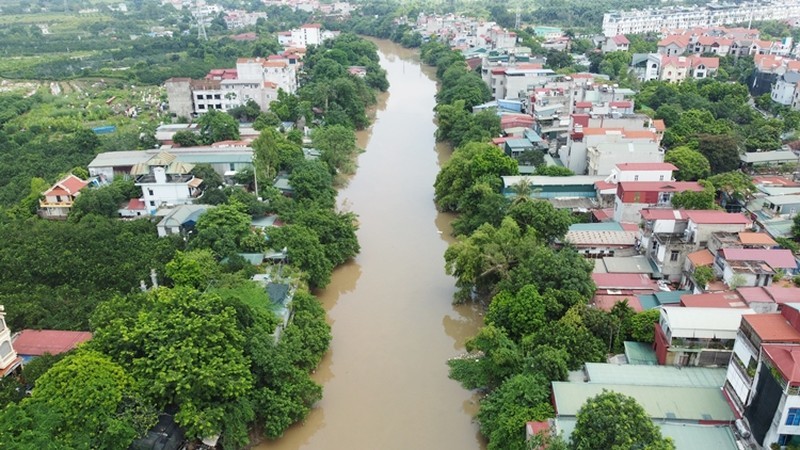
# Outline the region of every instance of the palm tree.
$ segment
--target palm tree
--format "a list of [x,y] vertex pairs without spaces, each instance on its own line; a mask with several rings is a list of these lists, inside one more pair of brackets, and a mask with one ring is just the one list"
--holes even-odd
[[532,188],[532,181],[527,177],[523,177],[519,182],[511,186],[512,191],[514,196],[511,204],[516,204],[528,201],[530,201],[531,195],[534,191]]

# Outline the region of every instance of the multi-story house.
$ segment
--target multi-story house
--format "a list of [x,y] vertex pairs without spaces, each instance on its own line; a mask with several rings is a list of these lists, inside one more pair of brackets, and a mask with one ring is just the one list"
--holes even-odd
[[162,206],[172,207],[177,205],[190,204],[202,193],[200,186],[203,180],[195,177],[190,173],[194,165],[178,161],[175,155],[166,152],[162,152],[139,164],[132,168],[131,175],[135,176],[135,185],[142,188],[142,199],[149,214],[153,215]]
[[90,183],[81,179],[74,175],[70,174],[56,183],[49,189],[42,194],[44,198],[39,201],[39,215],[44,218],[49,219],[63,220],[66,219],[79,192]]
[[623,35],[618,35],[606,38],[601,48],[601,50],[605,53],[617,51],[628,51],[629,49],[630,41]]
[[628,222],[637,223],[641,220],[640,211],[646,208],[671,208],[671,199],[676,193],[687,191],[701,192],[704,188],[698,182],[677,182],[669,181],[661,182],[633,181],[618,183],[614,206],[614,221],[619,222]]
[[297,88],[297,77],[296,70],[300,57],[294,53],[285,55],[273,55],[267,58],[239,58],[236,69],[214,69],[202,80],[194,80],[186,78],[172,78],[165,81],[170,111],[178,116],[186,117],[203,114],[210,110],[228,111],[252,100],[256,102],[262,110],[267,110],[271,102],[277,99],[278,90],[294,93]]
[[770,95],[772,100],[782,105],[790,106],[792,104],[800,77],[800,72],[794,71],[788,71],[778,76],[771,90]]
[[783,249],[731,248],[722,248],[715,256],[714,269],[727,285],[732,287],[753,286],[769,286],[772,282],[774,276],[780,272],[791,274],[797,273],[798,264],[792,251]]
[[654,345],[658,362],[662,365],[689,366],[723,366],[729,363],[742,316],[755,313],[750,308],[705,308],[665,307],[660,310],[659,322],[655,324],[655,340]]
[[635,54],[632,59],[631,69],[641,81],[660,80],[670,82],[679,82],[688,78],[701,79],[707,78],[716,73],[719,67],[719,59],[715,57],[703,57],[694,55],[684,56],[668,56],[655,53],[653,54]]
[[784,304],[780,312],[754,315],[743,315],[735,340],[723,391],[733,408],[749,429],[755,442],[764,448],[769,448],[772,444],[789,445],[800,441],[800,313],[798,304]]
[[260,19],[267,19],[267,14],[264,12],[249,12],[242,10],[232,10],[227,12],[223,18],[228,29],[232,30],[256,25],[257,21]]
[[712,210],[707,211],[697,210],[668,210],[648,209],[642,210],[641,215],[644,222],[639,237],[643,249],[650,262],[658,271],[658,276],[673,282],[680,281],[684,273],[687,258],[689,254],[706,247],[710,236],[717,231],[736,232],[743,231],[751,222],[741,213],[729,213]]

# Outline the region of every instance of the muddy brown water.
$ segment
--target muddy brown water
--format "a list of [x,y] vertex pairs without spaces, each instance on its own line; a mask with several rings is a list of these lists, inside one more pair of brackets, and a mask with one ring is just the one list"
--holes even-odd
[[468,305],[454,306],[451,302],[455,281],[444,273],[443,254],[450,241],[450,216],[438,213],[433,202],[433,184],[440,165],[449,155],[449,150],[434,141],[435,76],[429,68],[421,66],[416,53],[386,41],[374,41],[379,45],[381,65],[386,69],[391,88],[380,97],[372,128],[358,134],[359,145],[367,151],[359,156],[357,173],[339,193],[340,206],[358,214],[360,225],[358,236],[362,250],[355,260],[336,269],[330,285],[318,294],[327,311],[334,336],[329,350],[313,377],[324,387],[323,397],[304,423],[291,427],[281,439],[260,443],[258,450],[402,450],[478,450],[486,448],[472,419],[477,410],[477,397],[447,377],[446,360],[463,352],[465,340],[474,335],[483,321],[479,309]]

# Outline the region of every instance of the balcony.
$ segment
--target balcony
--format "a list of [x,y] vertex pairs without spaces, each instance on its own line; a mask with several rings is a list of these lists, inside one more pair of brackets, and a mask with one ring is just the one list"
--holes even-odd
[[[182,175],[180,174],[167,174],[165,183],[185,183],[189,181],[193,178],[193,175],[189,174]],[[151,174],[141,175],[136,178],[135,183],[137,184],[158,183],[154,174],[150,173]]]
[[51,201],[47,201],[45,198],[39,201],[40,208],[71,208],[73,204],[73,200],[57,202]]

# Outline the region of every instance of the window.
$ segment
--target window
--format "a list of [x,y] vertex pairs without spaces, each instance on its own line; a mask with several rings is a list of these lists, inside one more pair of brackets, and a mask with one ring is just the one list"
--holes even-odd
[[664,181],[664,175],[660,175],[659,177],[659,181]]
[[150,206],[155,206],[155,201],[150,200],[152,201],[149,202]]
[[670,255],[670,261],[677,261],[679,256],[679,251],[673,250]]
[[634,181],[639,181],[639,175],[634,175]]
[[153,196],[154,195],[154,191],[152,189],[148,189],[148,192],[149,196]]
[[800,408],[789,408],[785,425],[790,426],[800,426]]
[[0,359],[6,358],[7,356],[11,354],[12,350],[12,348],[9,342],[10,341],[4,341],[0,347]]

